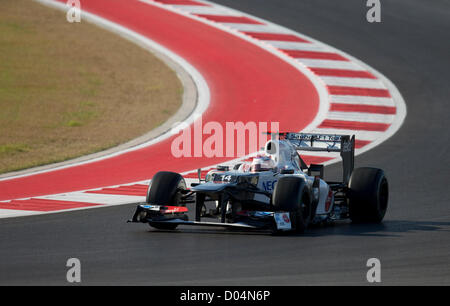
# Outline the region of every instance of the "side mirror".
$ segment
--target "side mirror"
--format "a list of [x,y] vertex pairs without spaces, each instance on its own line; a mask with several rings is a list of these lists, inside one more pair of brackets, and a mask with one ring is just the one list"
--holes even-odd
[[271,140],[267,142],[265,146],[265,152],[270,155],[274,155],[278,153],[278,145],[275,141]]
[[309,168],[308,169],[308,175],[311,176],[312,176],[314,172],[316,174],[318,173],[320,178],[323,179],[324,175],[324,166],[322,165],[315,164],[311,164]]
[[201,176],[201,168],[198,168],[197,173],[197,175],[200,183],[202,181]]

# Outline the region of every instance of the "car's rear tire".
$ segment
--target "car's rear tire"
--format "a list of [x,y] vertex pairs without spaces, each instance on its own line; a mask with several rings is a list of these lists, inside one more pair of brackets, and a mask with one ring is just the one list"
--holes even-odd
[[[172,172],[162,171],[155,174],[148,189],[147,194],[146,202],[153,205],[181,206],[181,198],[182,194],[179,190],[186,190],[186,183],[184,179],[180,174]],[[162,223],[160,224],[152,224],[151,226],[158,229],[169,230],[175,229],[178,224]]]
[[291,176],[287,176],[285,177],[281,177],[277,182],[272,197],[272,201],[275,211],[285,211],[290,212],[290,217],[292,225],[296,232],[303,233],[310,223],[312,214],[312,208],[311,195],[304,179],[299,177]]
[[383,170],[375,168],[363,167],[354,170],[349,181],[349,189],[347,194],[349,202],[349,211],[350,219],[355,223],[378,223],[382,221],[385,215],[388,205],[388,198],[389,192],[388,183]]

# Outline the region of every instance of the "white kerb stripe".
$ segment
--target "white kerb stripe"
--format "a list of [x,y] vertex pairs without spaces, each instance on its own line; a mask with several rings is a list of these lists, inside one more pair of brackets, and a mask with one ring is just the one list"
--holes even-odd
[[263,41],[279,49],[290,50],[294,50],[313,51],[325,51],[325,49],[318,45],[313,43],[300,42],[284,41],[265,40]]
[[327,115],[327,119],[337,120],[350,121],[364,122],[377,123],[392,123],[396,115],[376,114],[370,113],[352,112],[348,112],[330,111]]
[[347,61],[330,60],[316,59],[301,58],[297,58],[296,60],[301,63],[308,67],[315,68],[321,68],[342,69],[347,70],[364,71],[365,69],[353,62]]
[[329,134],[351,135],[355,135],[356,139],[364,140],[373,141],[379,138],[384,132],[372,131],[354,130],[340,129],[318,128],[315,129],[310,132]]
[[235,16],[242,16],[235,13],[229,10],[219,8],[215,7],[200,6],[192,5],[171,5],[175,8],[192,14],[199,14],[214,15]]
[[331,104],[332,103],[355,104],[367,105],[386,106],[395,106],[395,104],[392,98],[380,97],[357,96],[339,95],[330,95]]
[[376,79],[360,78],[343,77],[327,76],[320,76],[320,77],[327,85],[334,86],[358,87],[364,88],[379,89],[386,89],[386,88],[382,82]]
[[220,23],[223,25],[233,29],[236,30],[243,32],[249,32],[266,33],[289,34],[288,32],[281,30],[278,28],[273,26],[265,25],[254,24],[234,23]]
[[37,197],[36,198],[46,199],[50,200],[69,201],[99,204],[112,205],[141,202],[145,201],[146,196],[132,196],[128,195],[106,194],[91,193],[77,192],[72,192],[74,193],[60,194],[47,196]]
[[340,153],[336,152],[313,152],[298,150],[298,154],[299,153],[301,157],[325,157],[338,158],[340,157]]

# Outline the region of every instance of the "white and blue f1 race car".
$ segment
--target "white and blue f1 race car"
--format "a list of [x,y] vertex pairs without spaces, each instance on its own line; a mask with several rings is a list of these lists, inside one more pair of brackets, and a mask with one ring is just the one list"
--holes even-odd
[[[130,222],[143,222],[157,229],[172,230],[179,225],[215,226],[234,228],[268,230],[274,233],[287,232],[304,232],[309,225],[337,220],[350,219],[354,222],[381,222],[386,212],[388,204],[388,182],[382,169],[362,167],[354,170],[354,157],[355,137],[348,135],[337,135],[294,133],[272,133],[272,139],[266,143],[263,154],[256,156],[251,163],[238,163],[231,169],[227,166],[219,166],[214,170],[208,172],[205,179],[201,180],[199,168],[199,183],[194,183],[188,188],[184,179],[179,173],[159,171],[153,178],[148,188],[146,203],[139,204]],[[324,165],[311,164],[308,168],[297,151],[339,152],[342,158],[343,172],[342,182],[324,181]],[[193,220],[189,220],[187,207],[193,203]]]

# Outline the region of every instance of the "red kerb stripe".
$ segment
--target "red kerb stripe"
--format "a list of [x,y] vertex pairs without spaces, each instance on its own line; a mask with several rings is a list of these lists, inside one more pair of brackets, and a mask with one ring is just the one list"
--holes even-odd
[[332,76],[345,77],[366,78],[375,79],[377,78],[370,73],[371,72],[365,71],[361,71],[349,70],[339,69],[317,68],[310,68],[312,71],[318,75],[325,76]]
[[294,35],[288,34],[270,33],[250,32],[243,32],[246,34],[254,38],[262,40],[280,41],[297,42],[309,43],[309,41],[305,40]]
[[196,14],[197,16],[205,18],[209,20],[224,23],[233,23],[254,24],[264,24],[260,22],[250,18],[242,16],[237,16],[217,15]]
[[148,187],[148,185],[142,184],[135,184],[133,185],[128,185],[111,188],[105,188],[98,190],[85,191],[87,192],[85,193],[104,194],[124,195],[141,196],[146,196]]
[[358,149],[359,149],[369,144],[370,142],[371,144],[371,141],[365,140],[361,140],[355,139],[355,148]]
[[155,0],[155,2],[164,3],[162,4],[180,5],[188,5],[205,6],[210,6],[210,5],[203,3],[191,0]]
[[122,190],[104,189],[100,189],[102,190],[86,191],[86,193],[101,194],[122,195],[137,196],[146,196],[146,191],[130,191]]
[[[183,176],[185,178],[198,178],[197,172],[193,172],[195,173],[189,173]],[[210,170],[204,170],[206,171],[201,171],[201,176],[203,179]]]
[[311,156],[301,155],[301,157],[304,161],[305,163],[309,165],[312,164],[320,164],[330,160],[334,158],[330,157],[316,156]]
[[330,107],[330,111],[353,112],[371,113],[382,114],[396,114],[396,107],[388,106],[367,105],[357,104],[349,104],[335,103],[331,103]]
[[362,122],[354,121],[350,121],[334,120],[326,119],[320,124],[319,128],[326,128],[343,129],[356,130],[379,131],[385,131],[389,128],[390,124],[382,123]]
[[295,58],[302,58],[319,59],[334,60],[343,61],[347,61],[349,60],[340,55],[336,53],[323,52],[313,51],[288,50],[283,50],[282,49],[282,51],[291,56]]
[[0,209],[26,210],[27,211],[55,211],[76,208],[97,206],[102,204],[89,203],[69,201],[61,201],[57,200],[41,199],[32,198],[25,200],[13,200],[9,202],[0,202]]
[[387,89],[382,89],[364,88],[354,87],[334,86],[327,86],[330,94],[335,95],[342,95],[363,96],[384,97],[392,97]]

